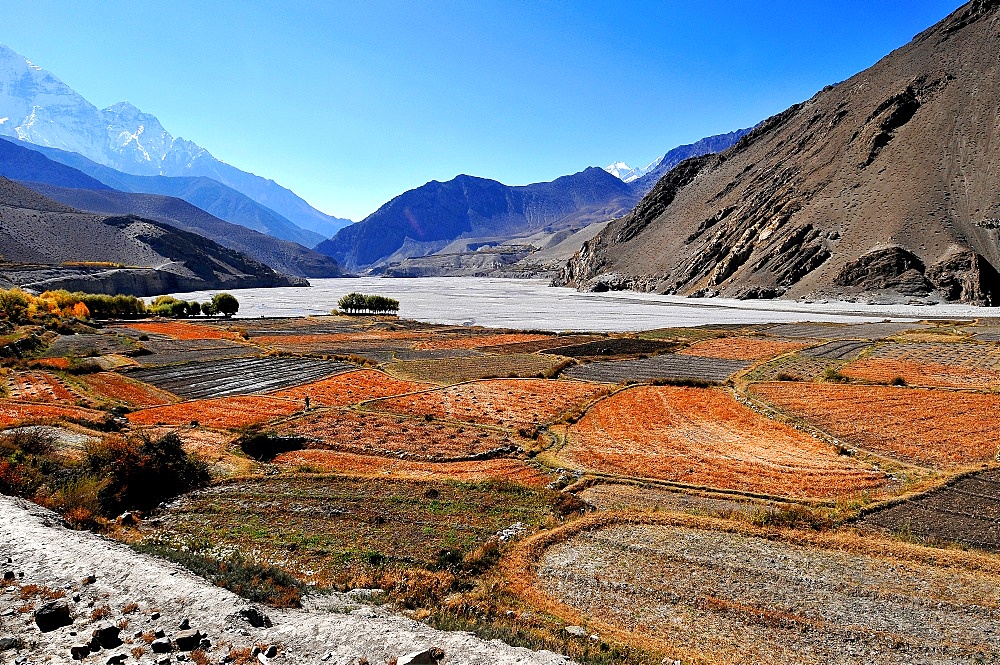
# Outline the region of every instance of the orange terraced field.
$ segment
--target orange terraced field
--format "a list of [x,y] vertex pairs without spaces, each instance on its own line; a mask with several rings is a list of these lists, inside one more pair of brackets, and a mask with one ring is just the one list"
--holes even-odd
[[878,358],[865,358],[851,363],[840,370],[845,376],[878,383],[890,383],[898,377],[903,379],[907,384],[919,386],[965,388],[1000,388],[1000,371],[965,366]]
[[901,460],[934,467],[951,467],[992,460],[998,452],[997,428],[1000,421],[1000,395],[912,389],[899,387],[788,383],[767,383],[753,385],[752,393],[775,406],[804,419],[857,446]]
[[464,427],[438,422],[428,422],[423,419],[408,419],[396,416],[348,411],[323,411],[298,418],[283,425],[282,430],[317,441],[321,445],[338,451],[378,455],[408,455],[420,458],[461,458],[503,449],[511,449],[519,444],[514,438],[506,434],[481,430],[474,427]]
[[80,396],[69,390],[61,380],[51,374],[41,371],[31,371],[27,372],[16,372],[7,377],[6,386],[8,398],[28,401],[49,402],[75,402]]
[[190,401],[171,405],[150,408],[128,414],[128,418],[132,423],[140,425],[182,425],[197,421],[201,426],[223,429],[237,428],[266,422],[273,419],[290,415],[300,410],[300,405],[294,401],[272,397],[256,396],[237,396],[225,398]]
[[367,400],[405,394],[434,387],[434,385],[401,380],[375,370],[361,370],[344,373],[320,381],[275,392],[272,396],[300,400],[309,395],[312,407],[327,406],[345,406]]
[[554,335],[511,333],[508,334],[483,335],[436,339],[418,342],[413,348],[419,350],[473,349],[511,344],[535,342],[552,339]]
[[334,343],[360,343],[373,342],[393,340],[408,340],[427,339],[427,334],[405,331],[369,331],[365,332],[336,333],[326,334],[270,335],[259,335],[252,338],[254,342],[268,346],[294,346],[327,345]]
[[70,419],[98,423],[104,421],[108,415],[103,412],[80,408],[42,404],[33,404],[0,400],[0,427],[7,427],[25,423],[53,421],[63,419]]
[[605,393],[605,388],[584,382],[537,379],[497,379],[475,381],[433,391],[393,398],[375,403],[374,407],[380,410],[417,415],[429,415],[456,420],[509,427],[517,427],[551,422],[564,412],[587,402]]
[[570,428],[566,447],[558,454],[568,462],[588,470],[651,478],[738,491],[803,498],[835,498],[878,488],[887,484],[884,475],[862,465],[849,457],[838,455],[834,448],[790,427],[772,421],[737,403],[728,392],[718,389],[643,386],[620,392],[594,405],[581,420]]
[[106,399],[123,402],[138,408],[144,408],[172,403],[177,401],[177,397],[168,392],[158,389],[146,384],[126,378],[119,374],[112,372],[101,372],[81,376],[80,381],[85,384],[92,393]]
[[234,333],[222,330],[211,326],[178,322],[149,322],[147,323],[130,323],[126,327],[143,332],[171,337],[182,340],[215,339],[233,339],[238,336]]
[[762,360],[805,348],[808,344],[776,340],[730,337],[704,340],[678,352],[682,354],[721,359],[744,360]]
[[442,463],[410,461],[378,456],[361,455],[325,450],[312,449],[289,452],[275,457],[275,463],[293,467],[302,467],[315,472],[414,479],[446,479],[472,482],[495,479],[517,482],[529,486],[540,487],[549,483],[550,479],[537,469],[518,460],[510,459]]

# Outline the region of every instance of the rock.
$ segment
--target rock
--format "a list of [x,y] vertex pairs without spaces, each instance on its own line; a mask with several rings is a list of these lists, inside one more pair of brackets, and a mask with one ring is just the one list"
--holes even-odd
[[177,648],[182,651],[191,651],[198,647],[202,636],[201,632],[195,628],[178,632],[174,637],[174,642]]
[[211,639],[204,637],[200,641],[199,648],[206,651],[210,649],[212,645]]
[[263,653],[259,653],[258,652],[257,657],[258,662],[262,665],[269,665],[270,659],[268,659]]
[[251,651],[251,656],[254,657],[261,653],[261,649],[259,647],[255,646],[254,646]]
[[277,646],[272,644],[268,646],[264,653],[265,656],[269,658],[273,658],[278,654],[278,650]]
[[179,630],[186,630],[190,629],[190,621],[188,617],[183,618],[178,627]]
[[234,616],[247,622],[253,627],[257,628],[272,627],[273,624],[268,616],[255,607],[248,607],[240,610]]
[[100,625],[92,632],[93,638],[97,640],[101,647],[107,649],[114,648],[122,644],[120,637],[120,629],[114,625],[109,623],[105,623]]
[[438,647],[434,647],[421,651],[415,652],[402,656],[397,659],[397,665],[437,665],[444,657],[444,651]]
[[151,621],[155,621],[159,619],[160,617],[160,613],[158,612],[153,612],[149,617]]
[[568,634],[574,637],[588,637],[589,634],[587,630],[579,626],[573,625],[569,625],[564,628],[564,631]]
[[150,645],[153,653],[168,653],[173,650],[173,646],[168,638],[162,637],[153,641]]
[[158,627],[154,629],[154,637],[158,638],[162,638],[165,637],[165,633],[163,629],[159,627]]
[[70,607],[66,601],[56,600],[45,604],[35,611],[34,616],[34,620],[41,632],[48,632],[73,623]]
[[109,656],[105,661],[105,665],[118,665],[123,662],[127,659],[127,655],[122,653]]
[[0,652],[9,650],[13,649],[17,647],[20,641],[18,638],[11,636],[4,636],[0,638]]
[[119,516],[116,520],[117,524],[123,526],[133,526],[138,522],[135,516],[131,511],[126,511]]
[[79,644],[71,647],[70,652],[72,659],[77,660],[81,660],[88,656],[91,651],[89,645],[85,644]]
[[3,577],[4,581],[10,581],[15,579],[15,575],[14,571],[10,570],[6,570],[4,573]]
[[170,665],[171,661],[172,660],[168,657],[164,657],[156,661],[157,665]]
[[96,575],[90,574],[92,575],[89,575],[83,579],[82,584],[86,586],[87,585],[93,584],[95,583],[97,579]]

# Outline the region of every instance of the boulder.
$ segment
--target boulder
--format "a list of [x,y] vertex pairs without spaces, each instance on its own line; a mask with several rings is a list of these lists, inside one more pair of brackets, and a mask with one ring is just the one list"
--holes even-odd
[[11,636],[4,636],[0,638],[0,652],[10,650],[16,648],[19,644],[20,640],[18,638]]
[[574,637],[586,637],[589,635],[588,631],[580,626],[572,625],[564,627],[564,630],[566,633]]
[[120,653],[109,656],[105,661],[105,665],[119,665],[127,660],[127,654]]
[[79,644],[71,647],[70,649],[70,653],[73,660],[81,660],[87,657],[91,651],[89,645],[85,644]]
[[103,623],[96,628],[92,634],[93,638],[97,640],[101,647],[107,649],[114,648],[122,644],[120,637],[120,629],[115,625],[108,623]]
[[173,650],[173,646],[169,638],[163,637],[155,640],[149,645],[154,653],[168,653]]
[[256,607],[247,607],[238,611],[234,616],[234,618],[242,619],[248,623],[253,627],[258,628],[269,628],[273,625],[269,617]]
[[34,620],[41,632],[47,632],[72,624],[73,620],[71,614],[70,606],[66,601],[60,600],[55,600],[43,605],[34,612]]
[[178,650],[185,651],[192,651],[198,647],[202,638],[201,632],[196,629],[188,629],[177,633],[174,637],[174,642]]
[[412,653],[402,656],[397,659],[397,665],[437,665],[444,657],[444,650],[433,646],[432,648]]

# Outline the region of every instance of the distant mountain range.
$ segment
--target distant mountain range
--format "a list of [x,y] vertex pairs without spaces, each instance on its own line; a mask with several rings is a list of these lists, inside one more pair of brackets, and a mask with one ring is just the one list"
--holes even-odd
[[[230,249],[237,250],[281,273],[304,277],[332,277],[341,275],[342,271],[332,259],[293,242],[285,241],[239,225],[226,222],[179,198],[154,194],[118,191],[70,166],[53,161],[22,143],[0,139],[0,175],[18,181],[41,194],[79,210],[111,215],[133,215],[167,224],[182,230],[200,234]],[[187,194],[198,194],[200,184],[210,193],[224,187],[207,178],[175,178],[119,175],[124,179],[150,181],[157,186],[188,185]],[[277,215],[233,191],[233,195],[242,199],[251,208],[258,208],[273,216]],[[106,167],[98,167],[116,173]]]
[[663,174],[688,157],[727,149],[750,130],[739,130],[675,148],[644,169],[627,169],[623,162],[604,169],[592,168],[551,181],[523,186],[508,186],[497,181],[462,175],[444,183],[433,181],[397,196],[365,219],[342,230],[331,239],[316,246],[317,251],[330,255],[351,271],[374,270],[396,275],[417,276],[464,274],[489,274],[534,273],[548,271],[567,259],[606,222],[629,212]]
[[732,147],[716,155],[688,159],[668,172],[629,214],[611,223],[581,248],[557,281],[584,289],[631,289],[688,295],[717,295],[746,298],[797,297],[880,298],[926,302],[952,300],[983,305],[1000,305],[1000,123],[1000,0],[973,0],[868,69],[761,123]]
[[145,296],[171,292],[207,289],[282,286],[305,284],[305,280],[286,277],[238,252],[226,248],[200,235],[176,229],[166,224],[129,215],[99,215],[80,211],[47,198],[21,185],[0,176],[0,254],[5,259],[0,265],[0,287],[18,286],[39,291],[62,288],[99,293],[121,293]]
[[256,202],[273,210],[296,225],[323,238],[330,236],[351,222],[321,213],[289,190],[270,180],[240,170],[215,158],[205,149],[190,141],[171,135],[153,115],[143,112],[128,102],[121,102],[100,110],[53,75],[32,63],[6,46],[0,45],[0,134],[34,144],[79,154],[98,164],[132,175],[153,176],[207,177],[232,188]]

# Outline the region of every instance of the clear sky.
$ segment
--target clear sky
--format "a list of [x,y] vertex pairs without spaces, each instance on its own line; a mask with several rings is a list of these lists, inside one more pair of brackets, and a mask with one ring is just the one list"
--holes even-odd
[[0,40],[51,72],[101,108],[124,99],[159,118],[168,131],[198,143],[226,162],[278,181],[329,214],[360,219],[397,194],[432,179],[445,180],[463,172],[517,185],[540,181],[619,160],[642,166],[677,145],[753,124],[865,68],[954,10],[960,0],[664,0],[660,2],[564,0],[477,0],[239,1],[0,0]]

